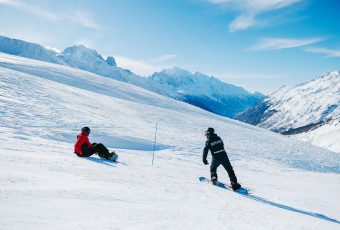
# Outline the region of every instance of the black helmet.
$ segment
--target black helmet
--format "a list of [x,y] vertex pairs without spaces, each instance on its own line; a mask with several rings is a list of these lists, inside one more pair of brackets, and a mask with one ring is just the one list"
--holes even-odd
[[205,131],[206,136],[208,134],[214,134],[214,129],[210,127]]
[[90,132],[90,128],[88,127],[83,127],[81,130],[82,132],[87,133],[89,134]]

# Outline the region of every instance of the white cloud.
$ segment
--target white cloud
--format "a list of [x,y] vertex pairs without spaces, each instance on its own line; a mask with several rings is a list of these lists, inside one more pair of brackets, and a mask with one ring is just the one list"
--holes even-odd
[[221,79],[276,79],[281,78],[281,76],[275,75],[271,75],[259,73],[249,74],[240,74],[222,73],[216,73],[212,75],[215,76]]
[[96,29],[100,29],[101,26],[98,24],[93,20],[88,12],[82,10],[78,10],[72,15],[67,17],[69,18],[74,22],[80,24],[85,27]]
[[32,14],[38,17],[40,17],[51,21],[60,19],[60,17],[53,13],[41,8],[33,6],[27,5],[19,1],[11,0],[0,0],[0,4],[3,4],[14,7],[18,9]]
[[163,55],[157,58],[151,60],[151,61],[156,62],[162,62],[167,61],[167,60],[176,58],[178,55],[173,54],[169,54],[167,55]]
[[[242,87],[248,91],[253,92],[257,91],[262,93],[266,95],[272,94],[274,90],[273,90],[272,86],[268,86],[267,84],[262,84],[259,82],[275,82],[279,81],[284,78],[284,77],[277,74],[255,73],[232,73],[229,71],[219,71],[219,73],[214,73],[213,76],[214,76],[221,80],[230,84],[231,84]],[[242,84],[240,83],[243,82]]]
[[321,53],[327,55],[324,57],[328,58],[333,57],[340,57],[340,50],[334,50],[322,48],[312,47],[304,49],[309,52],[316,53]]
[[295,4],[295,3],[305,1],[303,0],[255,0],[243,0],[249,10],[250,9],[255,10],[259,12],[264,11],[269,11],[279,9]]
[[99,29],[102,27],[98,24],[93,20],[88,12],[81,10],[76,10],[73,15],[65,16],[61,16],[57,14],[51,12],[45,9],[40,8],[35,6],[28,5],[19,1],[15,0],[0,0],[0,4],[2,4],[13,7],[20,10],[30,13],[35,16],[51,21],[62,20],[65,18],[71,19],[73,22],[89,28],[95,29]]
[[234,0],[208,0],[208,2],[215,4],[219,4],[229,2]]
[[153,74],[154,72],[158,72],[164,69],[169,68],[169,66],[161,65],[155,65],[151,64],[147,61],[139,60],[135,60],[127,57],[114,55],[117,65],[118,66],[130,70],[138,75],[143,76],[149,76]]
[[240,11],[240,15],[228,25],[231,32],[237,32],[235,31],[245,30],[249,28],[264,24],[265,23],[255,18],[257,16],[266,12],[285,8],[297,3],[305,1],[307,0],[204,0],[216,5],[231,6],[231,8],[236,9]]
[[94,41],[85,37],[82,37],[78,39],[75,43],[77,45],[83,45],[88,48],[93,47],[95,43]]
[[231,32],[236,32],[236,31],[248,29],[250,27],[255,25],[256,23],[255,19],[253,15],[242,15],[238,17],[233,21],[229,24],[229,28]]
[[286,7],[296,3],[299,2],[306,1],[304,0],[205,0],[213,4],[228,4],[240,9],[245,10],[249,12],[254,11],[260,12],[261,11],[266,11],[278,9]]
[[302,39],[296,39],[278,38],[263,38],[259,43],[254,45],[250,50],[276,50],[290,48],[298,47],[313,44],[321,41],[325,39],[324,38],[320,38]]
[[162,63],[166,62],[168,60],[178,57],[178,55],[174,54],[167,54],[159,57],[147,60],[137,60],[122,56],[116,55],[114,55],[114,57],[118,66],[123,68],[128,69],[137,74],[141,76],[149,76],[153,74],[154,72],[158,72],[164,69],[170,68],[171,66]]
[[57,53],[61,53],[61,51],[60,50],[56,48],[50,47],[46,46],[48,47],[44,47],[48,50],[50,50]]

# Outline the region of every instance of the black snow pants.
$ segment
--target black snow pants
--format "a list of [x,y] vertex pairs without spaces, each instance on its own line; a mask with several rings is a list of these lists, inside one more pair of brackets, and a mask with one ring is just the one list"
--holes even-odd
[[84,157],[88,157],[96,153],[98,154],[98,156],[106,158],[109,156],[109,151],[103,144],[99,143],[93,143],[89,149],[86,147],[82,148],[82,156]]
[[212,157],[212,160],[210,168],[211,177],[216,177],[217,180],[217,169],[222,163],[222,165],[228,173],[231,183],[237,184],[237,179],[228,157],[226,153],[222,153],[224,154],[214,155],[216,156]]

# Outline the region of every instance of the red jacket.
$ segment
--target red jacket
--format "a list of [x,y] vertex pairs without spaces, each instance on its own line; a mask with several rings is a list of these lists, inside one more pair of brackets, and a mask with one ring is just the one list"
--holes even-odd
[[76,154],[79,155],[83,155],[82,152],[82,146],[87,144],[87,148],[90,149],[91,145],[90,141],[89,143],[88,134],[83,132],[77,136],[77,141],[74,147],[75,151]]

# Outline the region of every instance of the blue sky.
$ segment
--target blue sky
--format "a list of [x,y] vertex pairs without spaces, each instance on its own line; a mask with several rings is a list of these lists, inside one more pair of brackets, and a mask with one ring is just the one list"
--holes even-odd
[[109,1],[99,0],[57,0],[53,1],[41,0],[0,0],[0,35],[21,39],[61,50],[76,44],[83,44],[98,51],[103,57],[114,56],[118,66],[129,69],[142,76],[148,76],[157,71],[175,66],[194,72],[198,71],[208,75],[212,75],[225,82],[245,87],[248,90],[270,93],[285,85],[293,85],[309,81],[327,71],[340,70],[340,0],[113,0]]

